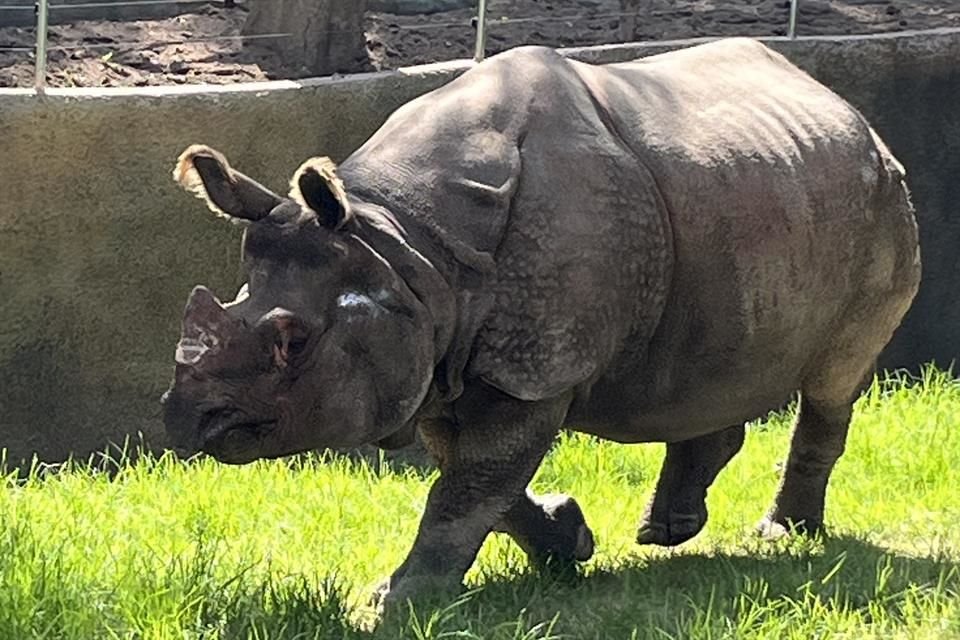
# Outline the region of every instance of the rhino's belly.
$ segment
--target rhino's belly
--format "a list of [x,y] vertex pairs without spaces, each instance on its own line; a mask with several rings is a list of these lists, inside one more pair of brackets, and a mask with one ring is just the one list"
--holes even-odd
[[583,393],[570,414],[571,427],[621,442],[676,441],[692,438],[760,417],[782,406],[802,385],[805,373],[823,346],[825,337],[845,314],[844,309],[863,294],[844,287],[829,289],[829,278],[819,278],[818,270],[806,269],[798,280],[765,277],[757,270],[755,279],[735,277],[717,281],[708,289],[687,288],[680,302],[675,301],[665,309],[657,334],[646,340],[637,337],[632,349],[628,346]]
[[724,428],[762,417],[771,411],[785,406],[796,389],[795,385],[777,385],[757,388],[745,397],[743,386],[719,385],[712,388],[706,388],[683,399],[646,406],[630,400],[627,394],[634,390],[627,388],[618,405],[608,404],[601,406],[593,402],[587,411],[572,412],[567,425],[574,430],[625,443],[682,441],[718,431]]

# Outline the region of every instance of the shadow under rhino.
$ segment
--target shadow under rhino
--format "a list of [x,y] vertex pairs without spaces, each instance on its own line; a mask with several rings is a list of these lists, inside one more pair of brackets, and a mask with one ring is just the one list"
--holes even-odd
[[825,608],[839,610],[882,611],[894,619],[901,617],[911,591],[928,595],[936,592],[945,599],[960,588],[960,562],[938,555],[909,555],[893,551],[858,537],[844,534],[820,539],[823,545],[804,543],[809,548],[773,550],[758,539],[757,548],[735,552],[696,552],[657,557],[616,569],[599,569],[586,576],[565,573],[553,582],[531,572],[511,578],[489,577],[475,597],[468,601],[461,612],[465,619],[473,619],[482,612],[501,610],[505,622],[515,620],[520,611],[504,611],[502,602],[521,602],[531,613],[540,609],[547,620],[559,610],[568,621],[622,618],[623,637],[629,637],[643,611],[666,624],[683,625],[683,620],[707,613],[736,620],[746,613],[742,608],[746,602],[758,609],[788,614],[807,598],[817,599]]
[[[567,573],[553,579],[529,571],[510,576],[486,576],[483,587],[452,607],[448,601],[421,602],[416,611],[418,620],[429,620],[440,613],[434,629],[437,633],[467,630],[515,629],[519,618],[529,627],[558,618],[552,631],[565,637],[599,637],[598,620],[606,637],[631,637],[635,629],[646,631],[638,637],[658,637],[661,632],[679,638],[706,627],[740,624],[759,623],[772,616],[798,627],[805,621],[796,619],[815,607],[831,612],[857,614],[879,623],[875,616],[901,621],[918,599],[949,598],[960,589],[960,563],[944,557],[902,554],[850,535],[826,538],[815,550],[789,550],[753,552],[688,553],[639,561],[614,569],[597,568],[588,576]],[[231,614],[217,621],[234,636],[245,636],[256,620],[288,633],[324,631],[324,637],[405,637],[413,634],[408,617],[385,621],[375,632],[358,629],[347,614],[349,593],[334,588],[318,595],[300,585],[287,583],[270,594],[275,606],[268,614],[262,593],[250,594],[229,608]]]

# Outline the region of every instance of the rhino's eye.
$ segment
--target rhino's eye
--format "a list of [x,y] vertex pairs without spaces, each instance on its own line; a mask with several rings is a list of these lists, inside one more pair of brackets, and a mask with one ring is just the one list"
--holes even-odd
[[304,335],[294,335],[290,337],[287,347],[288,352],[291,356],[295,356],[303,352],[308,343],[308,336]]
[[294,356],[302,352],[307,346],[310,339],[310,333],[303,325],[298,322],[292,322],[277,331],[275,338],[275,343],[286,354]]

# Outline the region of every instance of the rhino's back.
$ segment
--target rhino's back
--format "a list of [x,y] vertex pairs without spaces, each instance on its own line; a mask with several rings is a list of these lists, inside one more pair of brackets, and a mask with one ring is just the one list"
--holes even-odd
[[845,101],[763,44],[747,38],[732,38],[625,63],[597,66],[572,62],[599,103],[610,111],[612,125],[625,141],[666,174],[695,166],[739,172],[761,164],[794,164],[810,159],[815,152],[829,154],[862,140],[866,127],[861,117]]

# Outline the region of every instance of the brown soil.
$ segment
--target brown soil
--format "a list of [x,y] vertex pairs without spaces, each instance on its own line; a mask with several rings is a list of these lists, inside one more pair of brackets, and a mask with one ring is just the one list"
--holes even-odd
[[[297,71],[277,64],[274,56],[257,45],[242,47],[237,36],[246,14],[244,8],[226,9],[210,5],[195,12],[163,20],[119,22],[87,21],[50,27],[48,85],[53,86],[137,86],[163,84],[224,83],[299,77]],[[593,45],[620,41],[620,0],[489,0],[488,54],[523,44],[559,46]],[[702,36],[781,35],[786,31],[789,0],[645,0],[652,9],[638,17],[634,40],[656,40]],[[462,10],[422,16],[400,16],[370,12],[367,17],[365,35],[372,68],[382,69],[472,56],[474,47],[473,10]],[[802,0],[798,31],[799,35],[866,33],[953,26],[960,27],[960,0]],[[32,29],[0,28],[0,87],[32,86],[34,33]]]

